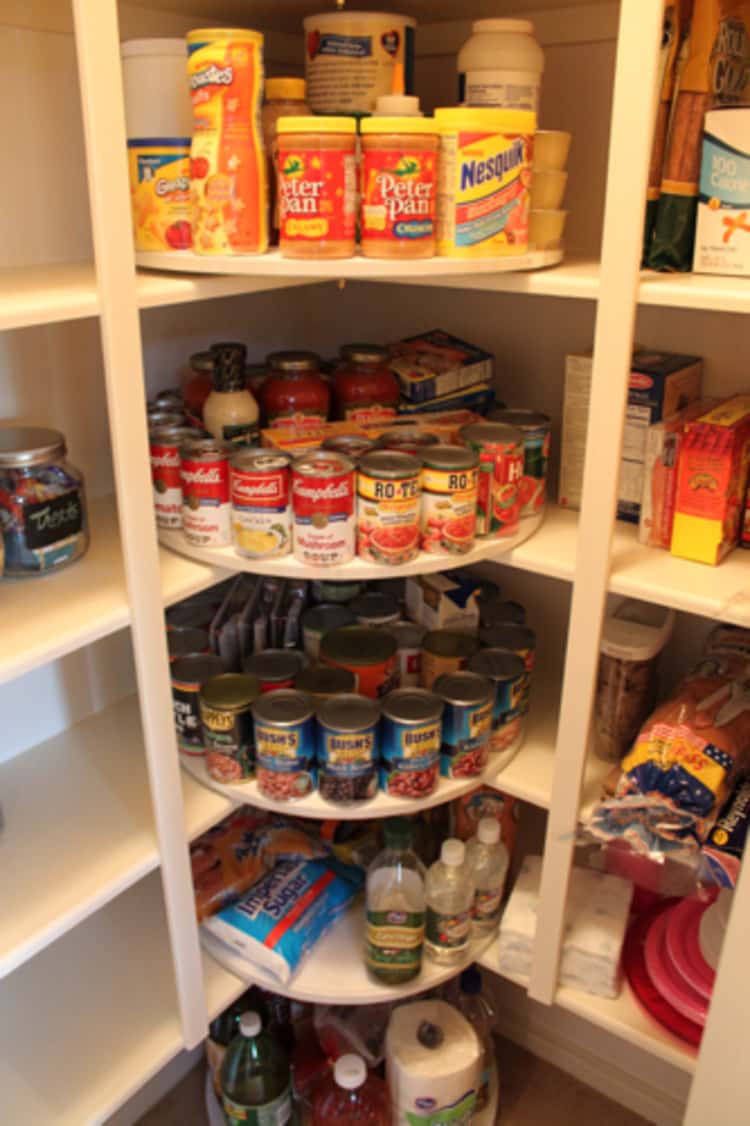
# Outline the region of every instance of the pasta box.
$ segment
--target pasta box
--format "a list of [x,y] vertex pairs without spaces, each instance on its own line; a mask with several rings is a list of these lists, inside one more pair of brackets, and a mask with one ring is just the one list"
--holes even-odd
[[747,483],[750,455],[750,394],[729,399],[687,425],[678,470],[676,506],[671,545],[672,555],[716,565],[737,545]]

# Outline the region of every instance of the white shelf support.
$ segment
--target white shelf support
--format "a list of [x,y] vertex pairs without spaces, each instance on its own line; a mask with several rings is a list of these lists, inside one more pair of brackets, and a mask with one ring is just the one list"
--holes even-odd
[[583,776],[588,748],[601,625],[609,577],[612,530],[616,512],[617,490],[639,279],[645,194],[656,104],[658,55],[661,36],[662,6],[652,0],[622,0],[611,126],[599,296],[596,322],[591,397],[577,555],[550,811],[548,818],[534,960],[529,992],[535,1000],[550,1004],[555,996],[569,877],[573,857]]
[[131,226],[124,110],[119,53],[118,18],[116,0],[74,0],[75,30],[82,98],[92,225],[101,316],[101,333],[110,427],[126,580],[132,612],[132,635],[151,792],[163,872],[163,885],[185,1045],[192,1048],[205,1037],[207,1019],[188,853],[186,846],[180,772],[171,712],[167,649],[164,630],[158,550],[153,514],[144,395],[141,341]]

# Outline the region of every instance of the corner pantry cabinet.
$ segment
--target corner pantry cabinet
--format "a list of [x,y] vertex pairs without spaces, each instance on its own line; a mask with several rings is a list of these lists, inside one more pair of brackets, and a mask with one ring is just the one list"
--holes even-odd
[[[387,340],[439,326],[495,351],[501,396],[550,413],[559,440],[565,353],[595,346],[582,512],[565,512],[552,505],[534,537],[487,563],[510,596],[522,597],[544,642],[527,743],[496,784],[535,808],[544,863],[539,934],[530,983],[492,978],[504,1033],[660,1124],[746,1123],[750,1091],[750,981],[743,938],[750,923],[750,875],[740,878],[702,1050],[697,1056],[642,1015],[627,989],[613,1002],[555,986],[567,888],[579,811],[594,798],[605,767],[587,753],[601,619],[610,592],[661,603],[680,611],[667,672],[676,680],[714,619],[750,625],[750,559],[738,551],[716,570],[641,548],[632,529],[613,521],[631,341],[706,356],[706,393],[725,394],[750,387],[743,316],[750,308],[747,280],[639,275],[642,214],[655,101],[662,0],[589,0],[406,0],[380,5],[417,16],[417,87],[427,110],[455,99],[455,56],[474,16],[531,14],[546,57],[540,124],[572,130],[566,262],[535,273],[448,272],[438,260],[421,271],[252,260],[235,276],[136,271],[131,241],[119,40],[223,23],[265,29],[269,73],[302,73],[302,16],[330,4],[301,0],[194,0],[155,0],[149,7],[84,0],[5,0],[0,7],[0,55],[4,91],[2,208],[0,212],[0,415],[3,420],[58,428],[87,480],[92,546],[85,560],[46,580],[0,583],[1,748],[0,1099],[5,1124],[132,1122],[189,1061],[211,1018],[242,992],[244,984],[199,948],[186,843],[227,814],[233,803],[180,770],[173,731],[163,608],[220,580],[226,572],[158,548],[152,512],[144,397],[172,382],[184,358],[217,337],[247,340],[253,359],[284,345],[331,353],[346,338]],[[356,942],[343,936],[298,984],[306,996],[366,1003],[382,996],[358,983]],[[480,957],[487,970],[494,966],[492,945]]]

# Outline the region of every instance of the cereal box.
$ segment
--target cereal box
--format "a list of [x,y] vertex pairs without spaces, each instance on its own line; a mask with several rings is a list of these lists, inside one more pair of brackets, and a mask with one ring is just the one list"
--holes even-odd
[[644,464],[644,476],[639,527],[639,541],[650,546],[669,550],[671,542],[677,485],[677,475],[680,450],[684,439],[686,423],[707,412],[713,404],[706,401],[699,401],[670,417],[648,428]]
[[491,383],[494,375],[494,356],[441,330],[436,329],[407,339],[392,346],[391,368],[397,377],[403,397],[415,402],[423,402],[464,390],[482,383]]

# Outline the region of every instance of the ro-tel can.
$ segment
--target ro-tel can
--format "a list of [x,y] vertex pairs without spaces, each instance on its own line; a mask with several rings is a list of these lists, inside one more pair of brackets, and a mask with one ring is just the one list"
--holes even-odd
[[256,774],[259,791],[266,797],[277,802],[285,802],[305,797],[316,789],[314,710],[312,700],[301,692],[291,689],[283,689],[260,696],[252,708],[255,733]]
[[460,779],[478,776],[482,773],[487,763],[495,693],[493,684],[484,677],[469,671],[444,674],[434,683],[434,691],[444,702],[441,751],[441,774],[446,777]]
[[317,756],[319,776],[318,783],[321,797],[338,804],[350,804],[371,799],[377,793],[378,753],[378,722],[381,710],[374,700],[358,694],[343,694],[324,701],[317,709]]
[[200,691],[200,710],[204,736],[206,767],[210,776],[219,783],[234,783],[251,781],[255,773],[253,728],[251,708],[260,695],[260,685],[255,677],[238,673],[225,673],[208,680]]
[[182,494],[182,522],[184,534],[188,542],[197,546],[225,546],[231,542],[231,516],[229,474],[229,458],[232,448],[229,444],[211,439],[190,439],[180,447],[181,468],[180,475]]
[[518,531],[520,522],[520,484],[523,473],[524,461],[523,437],[520,431],[500,423],[490,422],[480,422],[461,428],[460,438],[479,455],[479,478],[477,504],[477,536],[510,537]]
[[263,253],[268,244],[267,199],[267,166],[263,149],[260,119],[263,78],[263,35],[255,31],[240,29],[195,29],[187,34],[188,81],[193,107],[193,131],[190,162],[193,242],[196,253],[225,255]]
[[418,688],[401,688],[389,694],[383,701],[381,727],[381,788],[391,795],[412,798],[424,797],[433,792],[438,783],[442,732],[443,701],[434,693]]
[[355,513],[354,464],[347,458],[334,452],[319,450],[297,457],[292,466],[293,539],[295,556],[300,562],[314,566],[329,566],[343,564],[352,559],[355,549]]
[[268,649],[245,656],[243,663],[243,671],[258,678],[261,693],[265,694],[280,689],[292,689],[296,676],[305,665],[305,658],[299,651],[291,649]]
[[437,445],[423,449],[421,454],[423,463],[422,477],[421,546],[424,551],[451,554],[465,554],[473,547],[475,537],[479,458],[475,452],[465,447],[449,445]]
[[480,628],[479,634],[480,645],[484,648],[509,650],[524,660],[525,672],[524,689],[520,710],[522,715],[528,713],[531,682],[535,661],[536,637],[535,632],[527,626],[510,622],[500,622]]
[[311,585],[311,593],[313,601],[317,603],[330,603],[347,604],[364,590],[364,584],[360,582],[349,582],[318,580],[314,580]]
[[419,686],[421,677],[422,651],[423,642],[427,631],[424,627],[416,623],[404,621],[390,624],[388,630],[396,640],[398,646],[399,682],[401,688],[415,688]]
[[149,431],[150,456],[156,521],[158,527],[175,529],[182,527],[182,492],[180,474],[181,463],[180,452],[181,445],[195,437],[195,431],[188,426],[160,427]]
[[465,669],[469,658],[476,652],[478,645],[476,638],[472,635],[446,630],[428,631],[423,638],[421,660],[421,686],[426,689],[431,689],[438,678],[443,675]]
[[292,539],[290,489],[291,457],[284,452],[259,449],[240,450],[231,457],[230,478],[233,533],[237,554],[256,559],[280,556],[290,552]]
[[359,625],[342,627],[325,635],[320,642],[320,658],[323,663],[348,669],[353,673],[356,679],[356,691],[360,694],[376,700],[398,686],[397,642],[387,631]]
[[526,612],[524,606],[517,601],[504,599],[498,595],[498,597],[485,600],[480,604],[480,628],[489,628],[493,626],[508,623],[524,625],[526,620]]
[[389,450],[420,457],[425,450],[440,443],[439,436],[415,426],[402,426],[387,430],[378,438],[375,444],[377,449]]
[[372,450],[376,444],[373,440],[360,435],[348,434],[340,434],[325,439],[321,445],[321,449],[342,454],[348,458],[356,465],[361,457]]
[[225,668],[221,659],[215,655],[193,655],[179,658],[172,663],[170,669],[172,688],[174,720],[178,744],[181,750],[191,756],[202,757],[204,753],[204,745],[200,714],[199,695],[202,686],[211,678],[224,673]]
[[546,495],[546,485],[550,444],[551,420],[546,414],[527,409],[493,409],[489,416],[492,420],[503,423],[521,431],[524,445],[524,468],[520,488],[521,517],[537,514],[544,510]]
[[523,707],[526,674],[524,660],[509,650],[488,648],[479,650],[469,661],[468,669],[491,681],[495,687],[493,715],[489,746],[490,752],[503,752],[503,767],[522,744],[525,721]]
[[355,623],[355,615],[349,607],[334,603],[328,604],[322,603],[304,610],[301,617],[304,650],[307,657],[312,661],[317,661],[318,657],[321,638],[328,632]]
[[366,454],[360,459],[357,472],[357,551],[360,556],[373,562],[394,566],[408,562],[416,557],[419,551],[421,486],[420,481],[421,463],[414,455],[382,449]]
[[398,600],[388,593],[373,590],[364,592],[351,601],[350,608],[357,622],[362,625],[374,627],[389,626],[398,621],[402,615]]
[[181,657],[210,653],[210,644],[209,635],[206,630],[190,628],[192,629],[173,629],[167,631],[167,643],[170,663]]
[[294,679],[294,688],[310,696],[316,706],[324,700],[343,693],[354,693],[356,688],[356,677],[348,669],[320,664],[314,664],[302,669]]

